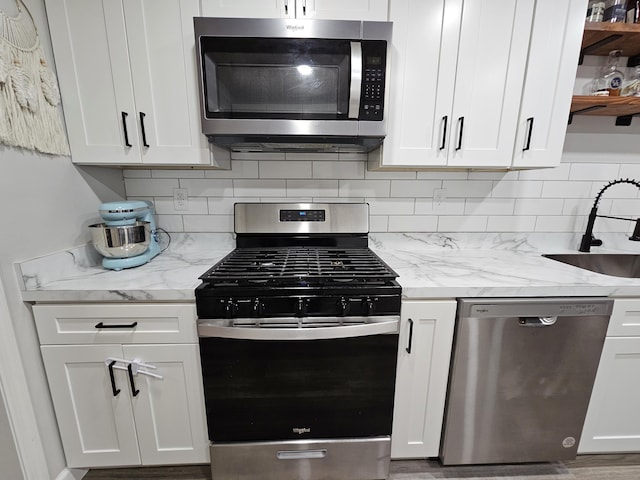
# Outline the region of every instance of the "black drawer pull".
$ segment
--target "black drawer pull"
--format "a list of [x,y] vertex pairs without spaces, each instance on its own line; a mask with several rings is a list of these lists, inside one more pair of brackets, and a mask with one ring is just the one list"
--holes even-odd
[[106,328],[135,328],[139,322],[135,321],[130,324],[105,324],[102,322],[100,322],[93,327],[97,329]]
[[114,359],[113,361],[111,361],[108,367],[109,371],[112,393],[114,397],[118,395],[119,394],[121,390],[116,388],[114,373],[114,368],[113,368],[116,362]]
[[132,368],[132,364],[131,363],[127,366],[128,374],[129,378],[133,396],[137,396],[140,392],[140,390],[136,389],[133,376]]
[[412,343],[413,329],[413,325],[414,323],[412,319],[408,319],[409,327],[409,334],[408,345],[406,348],[406,352],[411,355]]
[[145,113],[141,112],[140,111],[139,117],[140,115],[141,134],[142,132],[143,146],[145,147],[149,147],[149,145],[147,142],[145,127],[144,123],[144,119],[146,115]]
[[132,144],[130,144],[129,139],[127,127],[127,121],[126,121],[128,114],[127,112],[121,112],[122,116],[122,120],[124,136],[125,144],[126,147],[132,147]]

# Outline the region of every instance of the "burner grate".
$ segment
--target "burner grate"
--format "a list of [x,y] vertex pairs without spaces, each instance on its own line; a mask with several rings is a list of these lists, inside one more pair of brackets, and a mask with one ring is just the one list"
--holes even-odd
[[368,248],[345,249],[341,248],[306,247],[287,247],[285,248],[238,248],[205,273],[201,278],[206,281],[218,283],[223,282],[240,282],[255,283],[271,281],[276,282],[299,281],[303,279],[307,281],[340,282],[378,282],[398,277],[395,273]]

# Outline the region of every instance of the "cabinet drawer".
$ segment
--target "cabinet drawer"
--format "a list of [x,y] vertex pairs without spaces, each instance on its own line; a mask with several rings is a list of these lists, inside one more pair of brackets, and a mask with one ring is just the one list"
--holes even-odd
[[69,304],[59,305],[34,305],[33,311],[41,344],[141,343],[197,343],[196,318],[195,304]]
[[612,313],[607,333],[607,337],[616,336],[640,336],[640,299],[615,299]]

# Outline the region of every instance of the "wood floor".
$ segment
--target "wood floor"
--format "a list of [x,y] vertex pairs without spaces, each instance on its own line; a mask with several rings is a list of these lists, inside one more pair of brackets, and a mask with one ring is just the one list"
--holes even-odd
[[[471,479],[494,480],[640,480],[640,453],[632,455],[591,455],[579,456],[575,461],[518,465],[471,466],[454,466],[444,467],[434,460],[392,461],[389,480],[423,480],[436,479],[459,480]],[[150,467],[127,469],[97,469],[89,471],[83,480],[212,480],[208,465],[197,465],[198,466],[162,467]]]

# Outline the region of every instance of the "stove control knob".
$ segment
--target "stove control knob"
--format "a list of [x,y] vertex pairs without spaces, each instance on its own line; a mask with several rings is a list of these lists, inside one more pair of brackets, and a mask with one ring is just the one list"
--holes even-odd
[[237,304],[233,299],[229,299],[226,304],[225,310],[226,312],[226,317],[229,318],[233,318],[236,316],[237,312],[238,305]]
[[297,300],[296,305],[296,315],[299,317],[305,316],[307,313],[307,300],[301,297],[300,296]]
[[264,303],[259,300],[261,299],[257,298],[254,300],[253,307],[253,315],[257,317],[259,317],[263,316],[264,310]]
[[350,305],[348,301],[345,297],[341,297],[339,300],[339,304],[340,312],[342,316],[345,316],[349,313],[349,309]]
[[373,314],[375,310],[375,306],[374,301],[371,297],[367,297],[362,301],[363,311],[364,309],[364,314],[368,316]]

